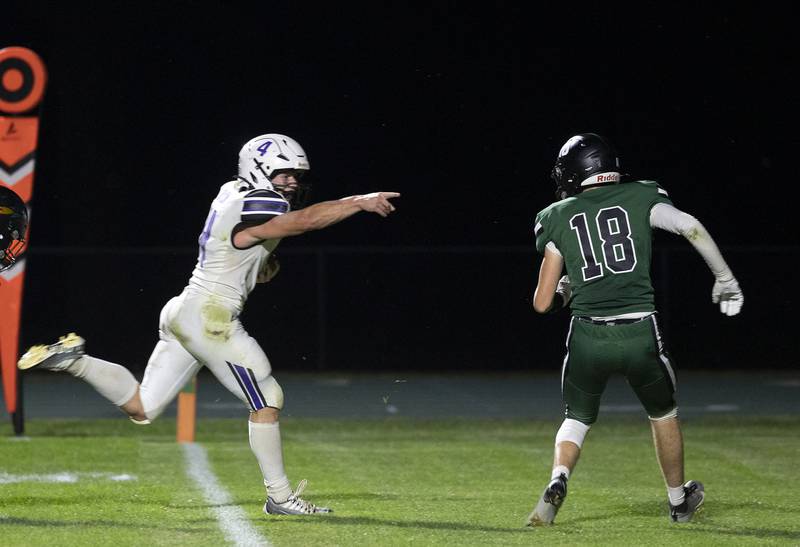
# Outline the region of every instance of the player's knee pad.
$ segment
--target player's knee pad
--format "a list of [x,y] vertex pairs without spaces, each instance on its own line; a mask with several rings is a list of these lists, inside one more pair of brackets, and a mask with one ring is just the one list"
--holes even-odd
[[[279,410],[283,408],[284,402],[284,395],[281,387],[271,374],[264,380],[259,382],[259,385],[265,406],[275,408]],[[259,410],[257,407],[255,410]]]
[[555,444],[557,445],[562,442],[567,441],[571,442],[581,448],[586,435],[590,429],[590,425],[585,424],[577,420],[568,418],[564,420],[556,435]]
[[655,416],[648,416],[651,421],[656,422],[676,418],[678,414],[678,408],[677,406],[665,414],[661,416],[653,417]]

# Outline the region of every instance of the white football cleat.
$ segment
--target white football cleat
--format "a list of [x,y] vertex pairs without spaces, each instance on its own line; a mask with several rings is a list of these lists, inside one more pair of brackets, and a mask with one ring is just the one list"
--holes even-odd
[[263,509],[266,514],[277,515],[306,515],[320,513],[329,513],[333,511],[329,508],[325,507],[319,507],[301,498],[300,496],[307,485],[307,482],[304,478],[298,485],[296,490],[292,493],[286,501],[282,503],[277,503],[270,497],[268,497]]
[[670,505],[670,518],[671,522],[681,523],[690,521],[692,517],[701,507],[704,501],[705,494],[703,484],[698,481],[690,480],[683,485],[685,495],[685,499],[680,505],[676,506]]
[[562,473],[557,477],[551,480],[545,489],[536,506],[529,516],[526,522],[526,526],[540,526],[553,524],[556,516],[567,494],[567,480],[566,475]]
[[32,368],[37,366],[43,369],[58,371],[66,370],[74,361],[85,354],[85,340],[81,337],[74,333],[70,333],[59,338],[58,342],[48,345],[37,345],[30,348],[18,361],[17,365],[19,369],[24,370]]

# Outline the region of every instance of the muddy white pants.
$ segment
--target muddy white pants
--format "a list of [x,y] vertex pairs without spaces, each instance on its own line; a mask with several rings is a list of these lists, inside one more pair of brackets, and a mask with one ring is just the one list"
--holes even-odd
[[159,326],[159,341],[151,354],[140,388],[140,394],[146,416],[151,420],[157,417],[176,396],[180,390],[203,366],[207,367],[222,384],[253,412],[266,407],[283,408],[283,392],[271,374],[271,368],[268,358],[257,342],[244,329],[234,308],[220,299],[201,294],[188,289],[180,295],[170,300],[161,311]]

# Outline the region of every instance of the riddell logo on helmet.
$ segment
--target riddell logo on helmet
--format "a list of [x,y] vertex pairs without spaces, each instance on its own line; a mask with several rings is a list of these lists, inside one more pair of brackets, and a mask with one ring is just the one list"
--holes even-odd
[[596,177],[596,183],[611,182],[618,182],[620,178],[619,173],[606,173],[602,174],[598,174]]
[[583,181],[581,184],[582,187],[595,185],[607,183],[616,183],[620,181],[620,173],[616,172],[604,172],[591,176]]

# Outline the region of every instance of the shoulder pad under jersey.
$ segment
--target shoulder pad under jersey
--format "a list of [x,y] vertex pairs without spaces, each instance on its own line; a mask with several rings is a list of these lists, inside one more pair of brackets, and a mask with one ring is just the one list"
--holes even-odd
[[242,204],[241,221],[248,222],[262,223],[288,212],[290,209],[289,203],[278,193],[274,191],[266,189],[256,189],[246,194],[243,199]]

